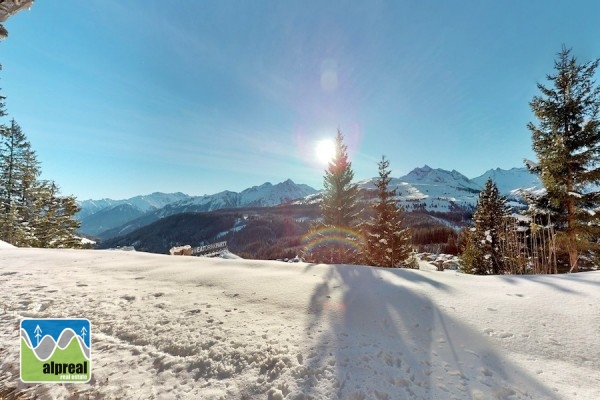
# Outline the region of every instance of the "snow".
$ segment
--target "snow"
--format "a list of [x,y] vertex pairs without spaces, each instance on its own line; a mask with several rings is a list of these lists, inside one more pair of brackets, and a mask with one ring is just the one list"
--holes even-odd
[[[145,253],[83,250],[5,249],[0,254],[0,397],[15,389],[27,396],[41,398],[254,399],[600,399],[600,341],[596,340],[600,328],[597,307],[600,301],[600,272],[550,276],[471,276],[449,271],[390,269],[355,266],[165,256]],[[25,317],[85,317],[92,321],[92,379],[89,384],[63,385],[22,384],[19,379],[19,320]]]
[[484,187],[487,180],[491,178],[501,194],[506,195],[515,195],[519,193],[511,193],[520,188],[528,188],[528,190],[532,191],[541,189],[543,186],[538,176],[529,171],[525,166],[520,168],[512,168],[508,170],[497,168],[489,170],[480,176],[472,179],[471,181],[476,183],[480,188]]
[[8,243],[1,240],[0,241],[0,249],[13,248],[15,248],[16,247]]
[[[406,175],[399,178],[393,178],[388,185],[397,192],[397,200],[409,211],[423,207],[430,211],[449,212],[457,206],[468,208],[474,208],[478,202],[479,193],[483,188],[488,178],[492,178],[501,194],[509,196],[517,207],[522,207],[522,190],[538,193],[542,187],[539,178],[524,167],[506,170],[498,168],[489,170],[480,176],[470,179],[455,170],[449,171],[439,168],[435,169],[427,165],[423,167],[414,169]],[[376,177],[358,182],[359,188],[372,191],[376,190]]]

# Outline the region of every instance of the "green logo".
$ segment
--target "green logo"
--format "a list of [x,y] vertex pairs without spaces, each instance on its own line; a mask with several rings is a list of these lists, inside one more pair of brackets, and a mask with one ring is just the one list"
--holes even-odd
[[89,381],[91,377],[91,325],[89,319],[65,319],[22,319],[20,326],[20,337],[21,347],[20,355],[21,365],[20,374],[22,382],[33,383],[49,383],[53,382],[72,383],[84,383]]

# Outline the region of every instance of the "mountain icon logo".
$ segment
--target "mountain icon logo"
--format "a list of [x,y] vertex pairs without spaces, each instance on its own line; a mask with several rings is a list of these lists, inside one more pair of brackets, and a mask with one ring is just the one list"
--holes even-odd
[[40,319],[22,319],[20,326],[20,359],[21,363],[20,374],[22,381],[28,383],[50,383],[54,382],[67,383],[85,383],[91,379],[91,324],[88,319],[78,318],[44,318]]

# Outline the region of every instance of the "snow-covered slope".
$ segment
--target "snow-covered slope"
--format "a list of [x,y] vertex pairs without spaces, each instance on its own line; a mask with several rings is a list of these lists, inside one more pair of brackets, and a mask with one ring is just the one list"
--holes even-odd
[[0,241],[0,249],[13,248],[15,248],[15,246],[14,246],[9,243],[5,242],[1,240]]
[[[175,257],[126,252],[23,249],[0,250],[0,313],[0,397],[14,398],[13,390],[27,398],[112,398],[289,400],[294,399],[478,399],[600,399],[600,341],[595,340],[600,329],[597,306],[600,302],[600,272],[550,276],[468,276],[452,272],[393,270],[370,267]],[[92,321],[92,381],[88,384],[66,385],[24,384],[19,381],[19,320],[31,317],[86,317]]]
[[[426,165],[421,168],[416,168],[406,175],[399,178],[391,179],[390,188],[396,189],[399,201],[407,211],[411,211],[423,208],[432,211],[446,212],[451,211],[457,207],[474,207],[481,189],[477,184],[471,181],[465,176],[455,170],[449,171],[441,169],[434,169]],[[375,190],[375,181],[379,178],[373,178],[359,183],[359,187],[368,190]]]
[[472,179],[471,181],[475,183],[481,188],[483,188],[488,178],[491,178],[502,195],[507,195],[516,189],[531,189],[536,190],[542,188],[542,184],[538,176],[531,173],[525,166],[520,168],[512,168],[508,170],[498,168],[489,170],[480,176]]
[[[478,177],[470,179],[455,170],[449,171],[442,169],[434,169],[426,165],[424,167],[416,168],[406,175],[399,178],[392,179],[389,186],[396,189],[398,196],[398,201],[409,211],[424,208],[430,211],[448,212],[458,207],[475,207],[479,193],[490,176],[502,194],[513,197],[513,200],[518,200],[517,189],[527,189],[538,190],[543,187],[538,177],[530,172],[525,168],[513,168],[509,170],[505,170],[498,168],[490,170]],[[372,178],[358,183],[361,188],[371,191],[375,190],[375,182],[377,178]]]

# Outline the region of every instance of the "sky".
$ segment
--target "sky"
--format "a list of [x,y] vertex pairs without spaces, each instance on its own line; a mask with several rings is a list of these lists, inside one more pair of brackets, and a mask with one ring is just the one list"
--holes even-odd
[[536,122],[528,104],[552,70],[556,54],[565,44],[582,63],[600,57],[600,2],[528,0],[398,1],[205,1],[37,0],[30,9],[18,13],[4,22],[10,36],[0,44],[0,93],[7,97],[6,109],[25,132],[41,162],[42,178],[55,180],[64,194],[73,194],[79,199],[122,198],[159,191],[203,195],[228,190],[239,191],[268,181],[274,184],[288,179],[322,189],[325,166],[314,152],[320,139],[334,139],[337,128],[344,134],[356,181],[377,176],[377,162],[385,155],[396,178],[426,164],[434,168],[455,169],[472,179],[489,169],[521,167],[525,158],[534,159],[527,122]]

